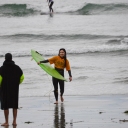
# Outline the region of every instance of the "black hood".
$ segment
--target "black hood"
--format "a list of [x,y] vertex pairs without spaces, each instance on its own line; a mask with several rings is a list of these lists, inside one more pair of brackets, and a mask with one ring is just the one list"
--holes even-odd
[[3,66],[10,66],[15,65],[15,62],[11,60],[6,60],[3,62]]

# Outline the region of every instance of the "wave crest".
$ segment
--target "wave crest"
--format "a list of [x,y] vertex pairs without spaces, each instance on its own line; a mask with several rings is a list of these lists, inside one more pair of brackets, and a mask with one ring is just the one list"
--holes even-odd
[[1,5],[0,8],[0,15],[3,16],[23,16],[32,15],[38,12],[38,11],[33,8],[28,7],[28,5],[26,4],[4,4],[6,5]]
[[91,40],[96,39],[102,39],[117,38],[121,38],[119,39],[110,40],[108,43],[112,43],[114,42],[121,41],[121,39],[127,39],[128,41],[128,36],[119,36],[105,35],[101,35],[85,34],[68,34],[70,35],[66,34],[68,35],[63,34],[59,34],[55,35],[57,34],[52,35],[42,34],[29,34],[25,33],[27,34],[20,34],[8,35],[4,35],[0,36],[0,38],[5,39],[16,39],[14,38],[20,39],[24,38],[25,39],[31,39],[35,40],[33,39],[43,40],[41,39],[46,40],[55,40],[53,39],[58,40],[62,39],[69,40],[82,40],[80,39],[84,40],[87,39]]
[[[128,43],[122,43],[118,45],[117,44],[115,45],[116,44],[110,45],[105,44],[98,46],[87,46],[79,49],[73,48],[71,48],[67,49],[67,53],[70,54],[76,55],[83,54],[83,55],[87,53],[104,53],[119,52],[127,52],[128,55]],[[17,51],[13,51],[12,49],[11,53],[14,55],[12,56],[19,57],[24,57],[31,56],[29,47],[28,50],[23,51],[21,50]],[[39,53],[46,56],[57,55],[57,54],[56,50],[50,49],[44,50],[40,49],[36,49]],[[4,54],[2,54],[6,52],[5,51],[1,51],[0,53],[0,57],[4,57]]]
[[126,14],[127,14],[128,10],[128,5],[126,4],[93,4],[89,3],[85,5],[85,6],[75,12],[78,14],[83,15],[90,15],[105,14],[123,14],[121,13]]
[[[87,4],[83,6],[84,7],[78,9],[74,11],[65,10],[61,12],[54,12],[58,14],[59,14],[63,12],[64,13],[68,14],[81,15],[92,15],[109,14],[127,14],[128,10],[128,4],[97,4],[87,3]],[[40,8],[35,5],[34,6],[26,4],[5,4],[0,6],[0,16],[23,16],[34,15],[41,12],[41,8],[39,9],[36,8]],[[46,11],[44,14],[47,14]],[[62,8],[61,10],[63,10]],[[43,14],[43,12],[41,13]]]

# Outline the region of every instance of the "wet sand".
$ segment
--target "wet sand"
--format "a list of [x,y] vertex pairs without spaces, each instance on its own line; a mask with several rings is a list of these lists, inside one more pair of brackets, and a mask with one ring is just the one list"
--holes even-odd
[[[124,112],[128,110],[128,95],[103,95],[99,96],[64,96],[65,100],[63,104],[60,101],[58,105],[53,104],[54,102],[54,97],[51,97],[49,101],[49,97],[25,97],[20,98],[19,108],[18,112],[17,123],[18,124],[16,128],[127,128],[128,126],[128,122],[126,121],[124,122],[123,120],[128,120],[128,114],[124,113]],[[9,124],[10,124],[9,128],[15,128],[11,125],[12,123],[12,111],[10,108]],[[4,121],[4,117],[3,112],[4,111],[0,110],[0,123],[1,125]]]

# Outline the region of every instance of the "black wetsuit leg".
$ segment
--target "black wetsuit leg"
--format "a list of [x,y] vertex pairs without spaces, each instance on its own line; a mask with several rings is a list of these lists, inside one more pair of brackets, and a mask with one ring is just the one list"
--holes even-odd
[[[59,80],[59,79],[53,77],[52,80],[54,88],[54,95],[57,102],[58,100],[58,84],[59,82],[60,90],[60,96],[63,96],[64,90],[64,81],[63,80]],[[60,69],[58,69],[56,68],[57,71],[63,76],[64,76],[64,70]]]
[[60,96],[63,96],[64,90],[64,81],[63,80],[59,80],[60,90]]
[[49,6],[50,12],[53,12],[52,5],[55,3],[52,1]]
[[57,102],[58,100],[58,79],[57,79],[53,77],[52,76],[52,80],[54,88],[54,95]]

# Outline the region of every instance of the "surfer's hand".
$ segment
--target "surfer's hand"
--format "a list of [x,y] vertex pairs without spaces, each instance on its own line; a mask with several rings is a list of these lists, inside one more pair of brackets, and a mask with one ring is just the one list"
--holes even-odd
[[69,80],[72,81],[72,77],[69,77]]
[[37,62],[38,66],[40,63],[41,62]]

